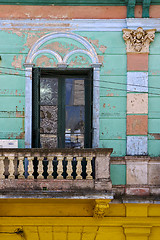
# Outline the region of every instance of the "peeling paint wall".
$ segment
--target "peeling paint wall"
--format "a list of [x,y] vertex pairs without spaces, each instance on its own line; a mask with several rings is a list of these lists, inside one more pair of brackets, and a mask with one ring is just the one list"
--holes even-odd
[[159,156],[160,154],[160,137],[159,139],[160,131],[160,63],[159,65],[160,57],[160,33],[156,33],[155,41],[153,43],[150,47],[149,66],[149,87],[148,108],[148,112],[149,110],[148,119],[148,154],[151,156]]
[[[102,64],[101,70],[100,89],[100,147],[114,147],[114,155],[124,155],[126,146],[125,139],[125,126],[126,122],[125,118],[126,106],[126,97],[123,91],[117,91],[113,88],[117,88],[116,81],[125,82],[125,67],[126,63],[125,48],[124,42],[122,41],[120,32],[75,32],[78,34],[88,40],[94,47],[98,55],[99,60]],[[24,63],[30,47],[41,37],[53,31],[34,31],[30,30],[9,28],[0,32],[1,41],[0,50],[2,59],[0,63],[1,78],[0,99],[0,120],[1,124],[0,135],[2,139],[18,139],[19,143],[19,147],[24,147],[24,127],[25,95],[25,80]],[[49,41],[40,48],[42,50],[49,49],[58,52],[62,57],[69,52],[78,48],[85,49],[84,45],[77,45],[77,41],[73,40],[68,41],[68,39],[62,38],[57,41],[57,39]],[[68,59],[69,67],[80,67],[78,68],[90,67],[91,62],[89,57],[83,54],[76,54]],[[42,67],[56,67],[57,61],[48,54],[41,54],[36,57],[34,61],[35,65]],[[125,61],[123,69],[120,64],[121,61]],[[115,46],[117,50],[115,56],[113,53]],[[68,30],[64,23],[64,27],[63,31]],[[111,129],[115,129],[113,135]]]
[[[112,156],[126,156],[126,113],[130,114],[127,106],[135,112],[137,104],[141,101],[141,108],[147,109],[147,97],[145,94],[137,99],[131,99],[127,101],[126,95],[127,93],[127,59],[125,45],[123,40],[121,31],[92,31],[85,26],[83,22],[79,22],[76,27],[71,21],[66,22],[61,20],[57,23],[54,22],[36,21],[33,24],[28,17],[24,25],[24,21],[20,21],[18,26],[16,22],[9,22],[5,21],[1,22],[2,29],[0,32],[0,53],[1,53],[0,68],[0,139],[19,139],[19,147],[24,147],[25,99],[25,77],[24,64],[28,53],[30,49],[37,40],[46,35],[55,31],[60,32],[66,32],[71,31],[83,37],[91,43],[98,55],[99,60],[102,64],[100,72],[100,110],[99,114],[100,124],[100,136],[99,134],[100,143],[99,147],[112,147],[114,150]],[[149,113],[148,128],[148,153],[152,156],[159,156],[160,134],[159,125],[160,117],[159,104],[160,100],[159,95],[159,78],[160,72],[159,68],[160,44],[160,34],[156,32],[156,38],[150,47],[149,64],[149,85],[148,108]],[[41,46],[39,50],[44,50],[49,49],[58,53],[62,58],[71,51],[79,49],[85,50],[84,46],[74,40],[69,40],[65,38],[50,40]],[[80,53],[71,56],[68,60],[69,67],[76,67],[80,68],[89,67],[91,63],[90,59],[87,55]],[[34,60],[35,65],[42,67],[57,67],[57,59],[52,56],[48,53],[43,54],[39,54]],[[82,25],[85,31],[80,30]],[[147,127],[145,127],[145,134],[146,136]],[[135,85],[132,81],[130,85]]]

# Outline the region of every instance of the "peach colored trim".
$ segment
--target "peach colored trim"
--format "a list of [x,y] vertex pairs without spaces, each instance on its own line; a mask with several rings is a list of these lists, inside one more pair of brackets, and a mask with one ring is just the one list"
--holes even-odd
[[47,19],[122,19],[126,18],[127,10],[126,6],[25,6],[1,5],[1,11],[0,18],[3,19],[7,18],[8,19],[22,19],[33,18],[33,19],[37,18],[42,19],[40,18]]
[[135,18],[141,18],[142,16],[142,6],[140,5],[136,5],[135,8]]
[[149,12],[150,18],[160,18],[160,5],[151,5],[150,8]]
[[148,71],[148,53],[144,53],[140,54],[136,53],[128,53],[127,56],[127,70],[130,71]]
[[147,135],[148,133],[148,115],[128,115],[127,118],[127,135]]

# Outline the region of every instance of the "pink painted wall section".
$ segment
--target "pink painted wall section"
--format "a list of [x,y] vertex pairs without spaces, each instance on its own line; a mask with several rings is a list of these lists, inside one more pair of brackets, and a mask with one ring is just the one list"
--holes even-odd
[[128,53],[127,56],[127,71],[148,71],[148,53],[141,53],[143,54],[135,53]]
[[127,118],[127,135],[147,135],[148,133],[148,115],[128,115]]
[[127,10],[126,6],[23,6],[1,5],[1,13],[0,18],[3,19],[26,19],[30,18],[34,19],[38,18],[39,19],[123,19],[127,17]]
[[160,18],[160,5],[151,5],[150,8],[149,12],[150,18]]

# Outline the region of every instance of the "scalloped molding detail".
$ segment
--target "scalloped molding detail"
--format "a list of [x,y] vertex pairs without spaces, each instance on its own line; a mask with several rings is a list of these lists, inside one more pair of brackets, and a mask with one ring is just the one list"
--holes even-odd
[[[70,33],[50,33],[52,34],[48,34],[42,37],[37,41],[35,43],[32,47],[29,52],[26,60],[26,64],[31,64],[33,61],[35,56],[36,56],[39,54],[44,53],[44,51],[48,51],[49,53],[54,55],[54,57],[56,57],[58,62],[61,63],[66,63],[67,59],[73,54],[78,53],[84,53],[88,55],[91,59],[92,63],[99,63],[98,57],[96,52],[92,45],[84,38],[76,34]],[[84,50],[80,49],[72,51],[62,59],[60,55],[57,53],[48,49],[44,50],[39,50],[40,47],[45,43],[50,40],[52,40],[56,38],[67,38],[72,39],[76,41],[81,43],[87,50]],[[68,55],[68,58],[67,56]]]

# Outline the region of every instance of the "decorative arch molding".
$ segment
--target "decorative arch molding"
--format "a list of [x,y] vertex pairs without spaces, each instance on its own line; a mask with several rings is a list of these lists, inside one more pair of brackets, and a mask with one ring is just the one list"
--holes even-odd
[[[99,62],[97,54],[92,44],[83,37],[76,34],[67,32],[65,33],[59,32],[61,33],[51,33],[44,36],[34,43],[29,52],[27,56],[25,64],[24,64],[26,72],[25,71],[26,79],[25,104],[26,108],[25,115],[25,148],[32,148],[32,68],[34,65],[34,59],[39,55],[44,54],[42,55],[48,54],[56,58],[57,62],[57,68],[67,67],[69,58],[73,55],[85,54],[90,58],[91,62],[90,68],[93,68],[93,117],[92,121],[93,131],[93,135],[92,144],[93,148],[99,148],[99,89],[100,69],[101,63]],[[63,57],[57,52],[50,49],[40,49],[41,46],[51,40],[59,39],[61,38],[65,38],[74,40],[82,45],[85,49],[80,48],[73,50],[68,53]]]
[[43,50],[39,50],[35,53],[34,53],[30,59],[30,60],[33,64],[34,59],[39,55],[42,54],[47,54],[47,53],[56,58],[59,63],[60,63],[64,62],[62,60],[62,58],[57,52],[47,49]]
[[42,45],[50,40],[52,40],[58,38],[67,38],[72,39],[82,44],[87,50],[90,54],[92,62],[93,63],[99,63],[98,57],[96,52],[94,48],[85,38],[73,33],[50,33],[52,34],[48,34],[42,37],[37,41],[34,44],[31,48],[29,52],[26,60],[26,64],[32,64],[34,58],[32,57],[39,51],[39,52],[44,50],[38,50]]

